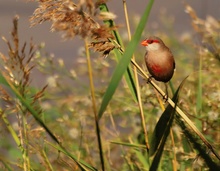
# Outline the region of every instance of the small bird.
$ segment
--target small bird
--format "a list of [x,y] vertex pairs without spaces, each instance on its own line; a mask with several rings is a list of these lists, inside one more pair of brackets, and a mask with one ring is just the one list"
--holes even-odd
[[[175,68],[175,63],[173,55],[169,48],[167,47],[161,39],[155,36],[151,36],[142,41],[141,44],[146,47],[145,62],[148,70],[151,75],[155,80],[166,83],[172,78]],[[165,83],[166,87],[167,96],[168,94],[167,90],[167,86]]]
[[169,81],[172,77],[174,72],[175,67],[175,63],[174,58],[171,51],[170,50],[164,43],[161,39],[155,36],[151,36],[147,38],[146,38],[141,44],[146,47],[147,53],[146,51],[145,58],[145,62],[148,70],[151,75],[155,80],[160,81],[165,83]]

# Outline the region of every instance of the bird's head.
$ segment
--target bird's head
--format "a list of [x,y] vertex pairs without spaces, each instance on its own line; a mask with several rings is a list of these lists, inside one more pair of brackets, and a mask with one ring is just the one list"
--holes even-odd
[[141,45],[145,46],[148,52],[149,51],[156,51],[164,47],[165,46],[162,40],[159,38],[155,36],[151,36],[147,38],[141,42]]

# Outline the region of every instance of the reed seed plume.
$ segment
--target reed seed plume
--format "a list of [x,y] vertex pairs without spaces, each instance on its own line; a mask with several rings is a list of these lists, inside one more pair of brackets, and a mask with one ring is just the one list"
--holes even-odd
[[[13,20],[13,28],[11,33],[12,41],[12,42],[4,37],[2,37],[2,38],[7,45],[8,47],[8,55],[7,55],[0,53],[0,56],[2,68],[1,72],[2,74],[11,85],[15,87],[19,94],[26,99],[31,99],[31,103],[36,110],[40,113],[41,113],[41,109],[39,105],[38,106],[38,101],[43,95],[46,88],[46,86],[41,90],[35,94],[31,94],[30,91],[30,87],[31,79],[30,75],[33,68],[34,68],[34,64],[32,62],[33,57],[34,59],[35,53],[35,46],[31,40],[29,44],[25,42],[20,48],[20,42],[18,32],[18,24],[19,16],[15,16]],[[14,104],[14,111],[24,111],[25,110],[21,110],[21,104],[3,87],[1,87],[0,90],[1,94],[1,98],[5,101],[7,105],[11,105],[10,106]]]
[[203,45],[204,45],[205,49],[208,49],[213,55],[217,59],[220,61],[220,50],[219,46],[220,40],[219,34],[220,30],[220,21],[209,15],[207,16],[205,20],[198,17],[196,13],[192,7],[190,5],[186,4],[186,12],[188,13],[192,20],[192,25],[195,31],[201,36]]
[[77,4],[70,0],[41,0],[37,2],[40,4],[33,14],[34,15],[30,18],[31,26],[35,26],[36,24],[40,24],[46,21],[48,21],[52,23],[51,27],[51,31],[62,32],[62,37],[65,39],[69,39],[73,38],[77,35],[86,40],[90,42],[90,48],[94,48],[94,51],[100,52],[105,56],[109,54],[115,47],[113,43],[109,40],[114,38],[111,32],[114,28],[107,27],[106,25],[99,24],[102,20],[108,18],[115,17],[115,15],[108,13],[103,14],[98,12],[98,8],[100,4],[105,3],[105,1],[98,1],[94,4],[92,0],[83,1],[79,1]]

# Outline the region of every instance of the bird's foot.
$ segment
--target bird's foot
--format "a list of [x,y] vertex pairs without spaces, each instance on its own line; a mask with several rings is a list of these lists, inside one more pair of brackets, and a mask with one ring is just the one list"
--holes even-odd
[[168,94],[167,94],[163,95],[164,104],[165,103],[167,102],[169,97],[168,98]]
[[154,76],[149,76],[149,78],[148,78],[146,83],[148,83],[146,84],[150,83],[153,77]]
[[168,86],[165,82],[165,95],[163,95],[164,104],[165,103],[167,102],[169,97],[168,92]]

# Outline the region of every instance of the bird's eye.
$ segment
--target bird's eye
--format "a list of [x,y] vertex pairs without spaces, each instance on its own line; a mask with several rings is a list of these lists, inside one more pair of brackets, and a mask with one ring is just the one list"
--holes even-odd
[[148,45],[149,44],[151,44],[155,41],[151,40],[147,40]]

